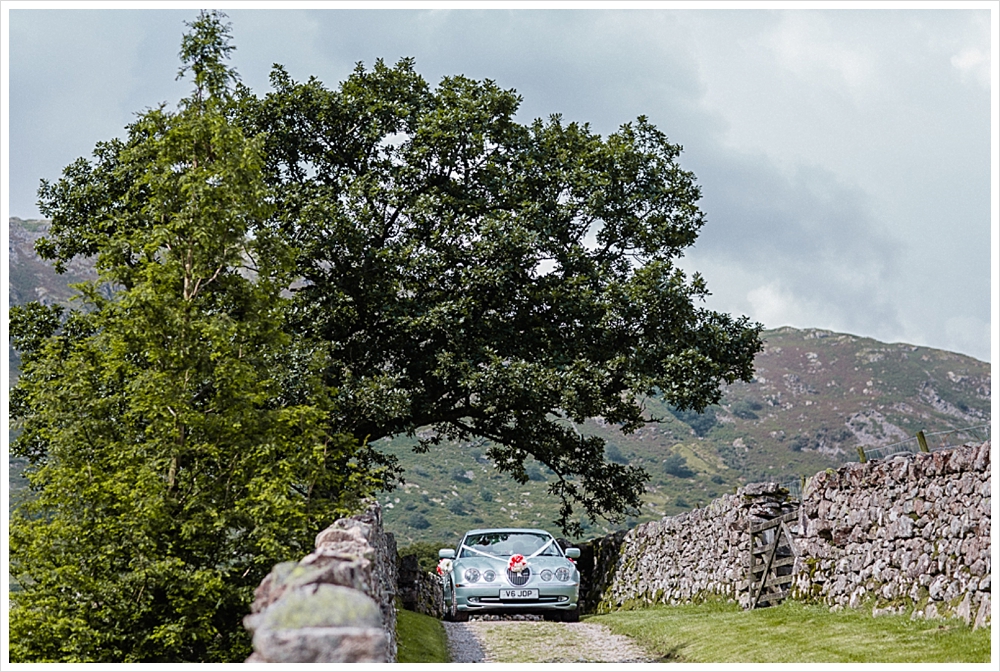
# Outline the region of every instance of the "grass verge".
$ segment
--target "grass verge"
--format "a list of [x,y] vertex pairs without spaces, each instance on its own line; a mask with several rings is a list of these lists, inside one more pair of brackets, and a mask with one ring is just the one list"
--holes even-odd
[[446,633],[442,624],[438,619],[411,611],[399,609],[397,613],[397,640],[398,648],[397,659],[399,663],[450,663]]
[[919,662],[930,663],[989,662],[991,642],[988,627],[975,631],[959,620],[911,620],[906,616],[873,616],[863,611],[847,609],[832,613],[824,606],[787,602],[775,607],[744,612],[733,603],[712,602],[703,604],[624,611],[588,617],[587,621],[606,625],[615,633],[627,635],[649,650],[657,652],[665,662],[723,663],[888,663]]

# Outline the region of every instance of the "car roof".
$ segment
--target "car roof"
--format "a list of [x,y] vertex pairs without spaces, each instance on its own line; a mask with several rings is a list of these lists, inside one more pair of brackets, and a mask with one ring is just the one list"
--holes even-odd
[[484,528],[480,529],[475,529],[467,531],[464,536],[467,536],[472,534],[493,533],[529,533],[553,536],[548,532],[546,530],[534,528]]

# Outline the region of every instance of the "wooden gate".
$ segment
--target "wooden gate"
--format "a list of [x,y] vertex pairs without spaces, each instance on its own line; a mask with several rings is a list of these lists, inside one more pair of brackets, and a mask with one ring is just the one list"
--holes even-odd
[[798,519],[798,511],[793,511],[768,521],[750,525],[750,550],[746,585],[749,592],[749,609],[776,605],[789,594],[793,578],[792,574],[795,558],[798,554],[788,523]]

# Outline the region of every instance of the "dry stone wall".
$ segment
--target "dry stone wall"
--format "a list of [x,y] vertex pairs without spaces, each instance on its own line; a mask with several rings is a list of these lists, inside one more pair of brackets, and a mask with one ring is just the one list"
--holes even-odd
[[749,548],[748,523],[764,521],[795,509],[786,492],[776,484],[749,484],[735,495],[727,495],[702,508],[677,516],[642,524],[627,532],[619,532],[583,545],[579,567],[583,580],[581,590],[584,611],[598,613],[647,604],[679,604],[712,597],[740,599],[739,590],[743,584]]
[[913,612],[916,617],[957,616],[982,626],[990,613],[991,560],[990,553],[991,508],[990,442],[981,445],[851,465],[813,477],[801,510],[802,534],[795,542],[801,555],[795,565],[795,591],[800,599],[817,599],[836,607],[856,607],[873,601],[876,612]]
[[376,502],[369,510],[357,516],[338,520],[317,535],[315,551],[298,562],[287,562],[276,565],[256,590],[251,614],[244,618],[244,625],[253,632],[254,652],[247,662],[305,663],[310,662],[394,662],[396,658],[396,623],[397,551],[393,535],[383,532],[380,507]]
[[[990,605],[991,445],[986,444],[851,465],[818,474],[807,483],[797,522],[789,525],[795,548],[793,598],[824,603],[834,608],[870,606],[874,613],[909,612],[915,617],[957,616],[981,626],[989,621]],[[746,575],[749,552],[749,524],[774,518],[795,508],[785,492],[774,484],[752,484],[732,495],[724,496],[703,509],[649,523],[585,544],[580,562],[584,611],[597,612],[653,604],[678,604],[714,597],[733,599],[747,607]]]
[[436,575],[422,570],[419,566],[418,555],[409,555],[400,557],[398,575],[398,593],[401,607],[407,610],[428,615],[437,618],[442,618],[444,613],[443,604],[443,589],[440,578]]

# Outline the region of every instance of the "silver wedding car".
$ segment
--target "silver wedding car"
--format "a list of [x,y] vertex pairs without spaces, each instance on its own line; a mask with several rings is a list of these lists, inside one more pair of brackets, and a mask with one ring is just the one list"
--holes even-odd
[[579,621],[578,603],[580,575],[572,559],[580,557],[580,550],[576,548],[563,549],[548,532],[538,529],[501,528],[472,530],[466,533],[456,549],[440,549],[438,571],[442,578],[446,620],[465,621],[471,614],[540,614],[548,620]]

